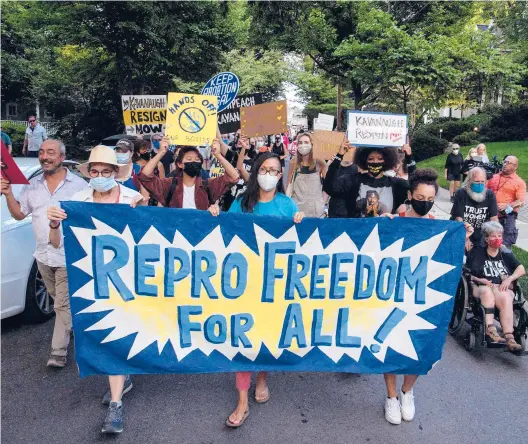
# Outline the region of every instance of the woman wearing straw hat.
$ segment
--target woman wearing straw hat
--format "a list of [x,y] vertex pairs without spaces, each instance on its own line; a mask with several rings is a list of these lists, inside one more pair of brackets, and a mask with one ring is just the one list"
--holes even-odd
[[[79,166],[80,172],[86,177],[90,178],[89,186],[74,195],[71,200],[75,201],[99,203],[115,203],[128,204],[133,207],[147,203],[141,194],[117,182],[116,175],[119,169],[115,151],[107,146],[99,145],[92,149],[88,162]],[[109,376],[110,389],[103,398],[103,404],[109,405],[101,433],[110,434],[121,433],[123,429],[123,412],[121,396],[132,389],[132,381],[129,375]],[[50,221],[50,242],[56,249],[60,246],[62,235],[60,228],[62,220],[66,219],[67,215],[63,209],[56,207],[48,207],[48,217]]]

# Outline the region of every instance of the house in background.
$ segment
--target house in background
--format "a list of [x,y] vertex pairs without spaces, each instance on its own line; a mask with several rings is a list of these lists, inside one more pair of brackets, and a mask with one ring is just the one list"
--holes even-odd
[[30,115],[36,115],[39,122],[46,130],[50,135],[56,131],[57,123],[53,119],[53,115],[44,108],[40,107],[33,102],[19,101],[2,101],[0,109],[1,122],[13,123],[27,126],[28,124],[27,120]]

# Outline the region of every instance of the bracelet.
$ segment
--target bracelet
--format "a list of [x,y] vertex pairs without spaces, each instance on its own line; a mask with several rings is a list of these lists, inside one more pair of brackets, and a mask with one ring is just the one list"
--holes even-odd
[[341,160],[343,160],[344,156],[345,155],[341,154],[338,153],[334,156],[337,156],[335,157]]
[[49,226],[52,229],[59,229],[60,225],[60,221],[55,227],[50,221]]

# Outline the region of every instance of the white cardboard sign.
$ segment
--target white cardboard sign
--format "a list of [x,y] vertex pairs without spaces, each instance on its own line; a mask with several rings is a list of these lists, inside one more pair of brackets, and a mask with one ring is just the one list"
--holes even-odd
[[357,146],[390,147],[401,147],[406,143],[408,130],[408,122],[407,115],[372,112],[348,111],[347,137],[351,144]]

